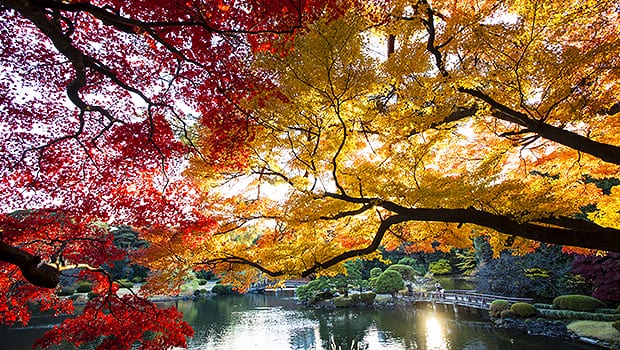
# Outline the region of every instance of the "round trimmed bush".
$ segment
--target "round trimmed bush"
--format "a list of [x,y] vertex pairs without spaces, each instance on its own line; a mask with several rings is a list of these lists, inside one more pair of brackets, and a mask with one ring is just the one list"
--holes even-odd
[[232,285],[226,285],[218,283],[212,287],[212,292],[219,295],[234,295],[239,293],[234,289]]
[[412,281],[415,280],[416,272],[413,267],[409,266],[410,265],[399,264],[396,264],[389,266],[386,271],[393,270],[395,270],[399,272],[404,280]]
[[383,272],[381,268],[377,267],[375,267],[371,269],[369,273],[371,278],[373,277],[375,278],[379,277],[382,273]]
[[401,274],[397,271],[388,269],[379,276],[375,282],[375,291],[378,293],[390,293],[394,298],[399,290],[404,288],[404,282]]
[[209,292],[205,289],[198,289],[194,291],[194,297],[201,298],[203,298],[209,296]]
[[87,281],[79,281],[76,286],[75,291],[79,293],[87,293],[92,291],[92,283]]
[[620,331],[620,320],[613,322],[612,325],[616,330]]
[[352,306],[353,305],[353,301],[351,298],[347,297],[339,297],[334,299],[334,306],[338,308],[347,308]]
[[489,315],[494,318],[498,318],[501,317],[501,312],[503,311],[510,310],[510,304],[508,301],[502,300],[494,300],[490,305]]
[[367,305],[371,305],[374,301],[376,297],[376,294],[373,292],[367,292],[360,294],[360,301]]
[[528,303],[524,302],[518,302],[513,304],[510,308],[510,310],[520,317],[525,318],[535,316],[537,313],[537,309],[532,305]]
[[565,295],[556,297],[553,301],[553,305],[558,308],[561,309],[577,311],[586,311],[591,312],[598,308],[605,307],[604,303],[598,299],[589,296],[583,295]]
[[505,310],[500,313],[501,319],[512,318],[516,318],[517,316],[517,314],[511,310]]
[[69,296],[74,294],[75,293],[75,289],[67,286],[63,286],[61,290],[57,292],[57,295],[60,296]]

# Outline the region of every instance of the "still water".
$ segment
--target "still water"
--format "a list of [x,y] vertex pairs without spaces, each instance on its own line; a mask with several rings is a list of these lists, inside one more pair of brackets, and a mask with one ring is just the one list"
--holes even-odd
[[[399,350],[487,349],[508,350],[536,350],[545,348],[557,350],[595,349],[599,348],[576,343],[561,342],[555,339],[541,337],[509,335],[495,330],[487,322],[476,320],[467,315],[448,313],[431,309],[373,310],[340,309],[328,311],[300,309],[293,298],[268,295],[248,295],[235,297],[219,297],[211,299],[194,301],[177,301],[162,304],[166,306],[175,306],[184,313],[185,319],[195,328],[195,335],[189,342],[189,349],[240,350],[336,349],[341,350],[359,349],[376,350],[388,349]],[[30,349],[34,340],[51,327],[51,319],[37,317],[33,326],[13,329],[0,329],[0,348],[10,350]],[[71,347],[60,347],[59,349],[71,349]]]

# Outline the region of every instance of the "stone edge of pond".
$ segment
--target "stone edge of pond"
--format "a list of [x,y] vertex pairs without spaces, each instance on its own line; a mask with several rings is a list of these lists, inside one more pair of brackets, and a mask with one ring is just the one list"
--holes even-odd
[[580,336],[567,328],[565,324],[546,319],[538,319],[527,322],[525,320],[509,318],[505,319],[495,318],[490,319],[496,328],[509,332],[514,332],[536,336],[540,336],[558,338],[565,340],[576,341],[586,344],[600,347],[604,349],[618,349],[619,344],[615,344],[604,340],[593,338]]

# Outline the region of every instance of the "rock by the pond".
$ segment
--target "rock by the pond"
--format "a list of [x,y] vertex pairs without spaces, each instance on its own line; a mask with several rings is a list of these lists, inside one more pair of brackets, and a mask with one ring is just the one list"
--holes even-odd
[[574,333],[569,330],[563,322],[556,320],[551,320],[539,318],[534,319],[503,318],[505,319],[492,319],[496,327],[509,331],[532,335],[550,337],[555,337],[567,339],[576,339],[578,338]]

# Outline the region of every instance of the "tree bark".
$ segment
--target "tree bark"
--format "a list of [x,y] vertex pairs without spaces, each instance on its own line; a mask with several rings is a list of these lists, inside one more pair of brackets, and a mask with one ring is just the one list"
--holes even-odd
[[534,133],[544,138],[558,143],[575,150],[589,154],[602,160],[611,163],[620,165],[620,147],[613,145],[598,142],[573,132],[531,118],[527,115],[521,112],[512,109],[500,103],[481,91],[468,88],[459,88],[458,90],[483,101],[487,103],[494,109],[493,116],[499,119],[520,125],[526,128],[528,132]]
[[620,230],[612,228],[603,227],[596,224],[569,218],[554,218],[551,223],[543,223],[544,219],[539,222],[533,222],[521,223],[508,217],[474,209],[441,209],[405,208],[387,202],[383,207],[394,211],[406,221],[428,221],[458,223],[469,223],[489,228],[501,233],[547,243],[608,251],[620,252]]
[[60,271],[50,265],[41,262],[41,257],[31,254],[24,250],[14,247],[3,242],[0,242],[0,260],[17,266],[19,267],[23,276],[32,284],[40,287],[49,288],[55,288],[59,282]]

